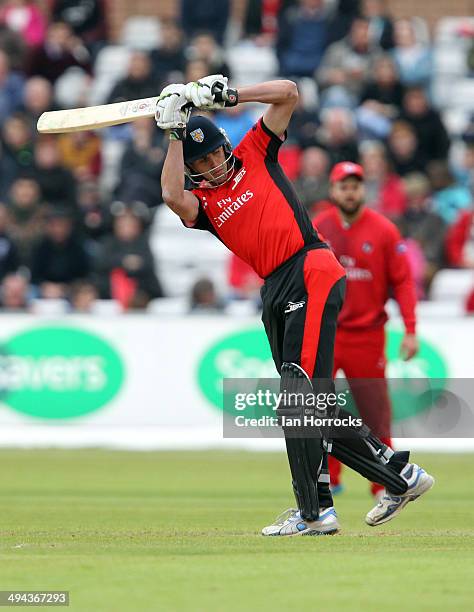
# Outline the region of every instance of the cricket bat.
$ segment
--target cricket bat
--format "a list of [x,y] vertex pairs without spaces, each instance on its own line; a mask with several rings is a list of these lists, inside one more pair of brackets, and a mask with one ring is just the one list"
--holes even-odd
[[129,122],[144,117],[154,117],[158,96],[154,97],[121,102],[89,107],[44,112],[37,121],[37,130],[41,133],[63,133],[97,129]]
[[[153,97],[96,106],[45,112],[38,118],[37,129],[39,133],[64,133],[97,129],[130,122],[143,117],[154,117],[158,96]],[[226,105],[232,106],[236,104],[238,98],[236,90],[228,88],[225,92],[213,89],[216,102],[224,101]],[[186,106],[193,106],[190,101]]]

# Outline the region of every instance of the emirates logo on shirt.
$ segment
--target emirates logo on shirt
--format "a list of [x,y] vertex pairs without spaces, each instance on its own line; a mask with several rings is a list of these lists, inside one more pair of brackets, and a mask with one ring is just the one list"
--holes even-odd
[[[223,210],[218,216],[213,218],[218,229],[229,219],[245,204],[254,197],[254,193],[248,189],[247,191],[237,197],[234,201],[230,201]],[[216,203],[221,207],[228,198],[226,198]]]

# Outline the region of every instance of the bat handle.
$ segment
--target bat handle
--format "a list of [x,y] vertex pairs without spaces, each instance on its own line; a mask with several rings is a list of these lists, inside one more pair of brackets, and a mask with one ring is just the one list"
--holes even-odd
[[212,93],[216,102],[225,102],[225,106],[228,107],[235,106],[238,102],[238,94],[236,89],[227,88],[226,90],[223,90],[223,87],[221,83],[216,83],[212,89]]
[[[227,88],[224,92],[220,83],[216,83],[213,88],[212,92],[214,96],[215,101],[219,103],[221,102],[225,102],[225,106],[228,107],[235,106],[238,102],[238,93],[236,89]],[[190,108],[194,108],[193,102],[187,102],[182,108],[186,109]]]

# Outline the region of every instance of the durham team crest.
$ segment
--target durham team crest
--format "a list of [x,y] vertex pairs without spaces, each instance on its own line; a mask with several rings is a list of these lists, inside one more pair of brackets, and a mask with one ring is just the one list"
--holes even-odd
[[201,128],[198,128],[190,132],[191,137],[195,142],[202,143],[204,139],[204,134]]

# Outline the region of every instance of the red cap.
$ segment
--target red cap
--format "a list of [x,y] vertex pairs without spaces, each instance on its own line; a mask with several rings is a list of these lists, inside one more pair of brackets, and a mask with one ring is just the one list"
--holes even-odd
[[355,176],[362,180],[363,180],[364,176],[364,172],[362,166],[348,161],[338,163],[334,166],[330,174],[330,182],[333,183],[341,181],[351,176]]

